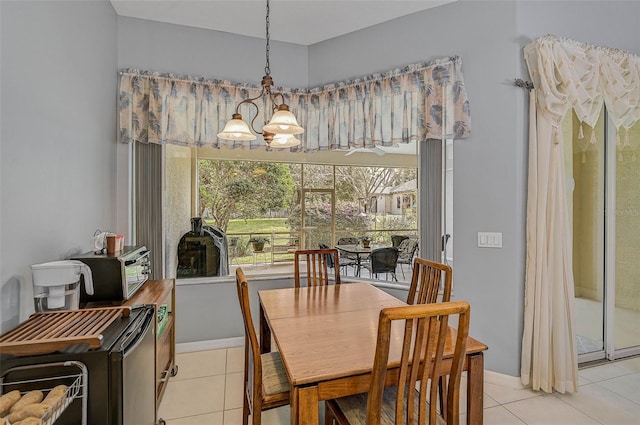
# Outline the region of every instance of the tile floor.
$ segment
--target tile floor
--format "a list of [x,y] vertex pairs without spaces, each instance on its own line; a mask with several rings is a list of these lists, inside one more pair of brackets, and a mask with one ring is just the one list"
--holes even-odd
[[[575,424],[640,425],[640,356],[603,365],[580,370],[579,391],[574,394],[545,393],[519,388],[515,385],[493,383],[502,380],[490,379],[485,380],[484,408],[484,424],[489,425],[570,425]],[[166,420],[168,425],[229,425],[242,423],[243,347],[178,354],[179,374],[171,379],[160,408],[160,416]],[[289,406],[264,412],[262,419],[265,425],[283,425],[289,423]],[[466,423],[465,409],[466,399],[461,401],[461,423]]]

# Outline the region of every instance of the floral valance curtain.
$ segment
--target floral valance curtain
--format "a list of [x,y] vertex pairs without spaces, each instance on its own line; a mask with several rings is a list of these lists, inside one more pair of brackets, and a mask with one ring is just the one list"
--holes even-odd
[[[275,88],[285,95],[285,100],[306,132],[299,137],[303,143],[299,149],[306,151],[337,150],[381,145],[390,146],[415,140],[468,137],[471,131],[469,103],[463,77],[460,57],[438,59],[428,64],[417,64],[387,72],[311,89]],[[217,135],[234,112],[237,104],[244,99],[257,96],[261,90],[258,86],[172,74],[165,74],[129,69],[121,73],[119,96],[119,137],[122,142],[167,143],[198,147],[259,148],[265,144],[261,137],[251,142],[232,142],[218,139]],[[269,106],[261,104],[256,123],[258,130],[268,119],[264,115]],[[240,112],[248,121],[256,112],[244,104]]]
[[559,130],[561,120],[572,107],[581,122],[593,127],[596,123],[604,103],[620,135],[640,120],[640,57],[614,49],[593,46],[549,35],[538,39],[525,47],[524,55],[535,89],[530,91],[529,166],[527,204],[527,256],[525,286],[524,324],[522,346],[521,381],[536,390],[567,392],[577,392],[577,358],[575,337],[574,296],[571,226],[567,204],[566,177],[562,131]]

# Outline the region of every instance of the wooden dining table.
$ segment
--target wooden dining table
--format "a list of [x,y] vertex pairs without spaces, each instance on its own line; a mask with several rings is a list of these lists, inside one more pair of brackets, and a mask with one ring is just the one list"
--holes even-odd
[[[369,391],[377,337],[379,313],[385,307],[401,306],[407,304],[368,283],[346,283],[339,285],[263,290],[258,292],[260,303],[260,344],[262,353],[271,351],[271,339],[273,335],[283,361],[291,387],[291,424],[298,425],[319,424],[318,402]],[[488,347],[484,344],[470,337],[467,342],[464,368],[467,372],[467,425],[482,425],[483,415],[483,353]],[[392,385],[397,378],[402,342],[402,323],[397,322],[392,329],[388,369],[386,377],[387,385]],[[442,376],[448,374],[453,354],[451,342],[455,339],[456,331],[450,326],[441,371]]]

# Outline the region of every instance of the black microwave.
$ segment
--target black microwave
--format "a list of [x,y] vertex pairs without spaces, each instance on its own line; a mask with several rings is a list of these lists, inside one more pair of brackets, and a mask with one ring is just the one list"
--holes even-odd
[[128,300],[143,284],[148,279],[151,272],[151,266],[149,256],[149,250],[144,246],[125,246],[123,250],[114,254],[107,254],[88,252],[72,258],[83,262],[90,267],[92,274],[94,291],[94,295],[88,295],[84,289],[84,285],[81,285],[80,303],[97,302],[117,302]]

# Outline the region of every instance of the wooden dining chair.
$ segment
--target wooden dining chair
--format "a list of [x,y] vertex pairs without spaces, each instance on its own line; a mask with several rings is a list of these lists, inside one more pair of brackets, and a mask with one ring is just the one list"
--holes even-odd
[[308,250],[296,250],[294,256],[294,277],[295,287],[301,287],[301,265],[306,262],[306,268],[307,286],[317,286],[328,285],[330,281],[330,270],[333,274],[335,284],[340,284],[340,274],[339,267],[334,266],[339,263],[338,253],[337,249],[312,249]]
[[243,425],[247,425],[249,416],[252,415],[252,425],[261,425],[261,415],[262,411],[289,404],[290,394],[290,388],[287,375],[279,353],[273,352],[261,354],[259,345],[251,314],[247,278],[239,266],[236,270],[237,293],[244,322],[245,334],[244,390],[243,395]]
[[413,268],[413,273],[407,299],[407,304],[419,304],[434,303],[438,301],[438,296],[441,285],[442,285],[443,293],[442,297],[439,301],[444,302],[450,301],[452,286],[452,270],[450,266],[420,258],[415,258]]
[[[438,424],[459,425],[459,406],[460,384],[469,326],[469,304],[463,301],[384,308],[381,312],[379,319],[377,343],[369,392],[327,401],[325,405],[325,424],[330,424],[334,421],[341,425],[356,424],[378,425],[407,424],[433,425]],[[404,322],[404,335],[399,370],[392,386],[388,386],[387,370],[389,357],[392,324],[395,320]],[[450,383],[448,387],[446,415],[438,414],[436,407],[437,384],[443,368],[446,368]],[[458,328],[452,343],[454,352],[450,368],[444,365],[443,352],[447,334],[452,331],[448,328],[449,316],[458,316]],[[420,362],[420,359],[433,359],[428,363]],[[419,363],[421,367],[413,367]]]
[[[452,286],[452,270],[450,266],[420,258],[415,258],[413,268],[413,272],[407,300],[407,304],[426,304],[450,301]],[[441,411],[446,411],[446,397],[444,397],[447,387],[447,381],[446,377],[441,377],[438,388]],[[443,289],[442,298],[438,301],[439,292],[441,285]]]

